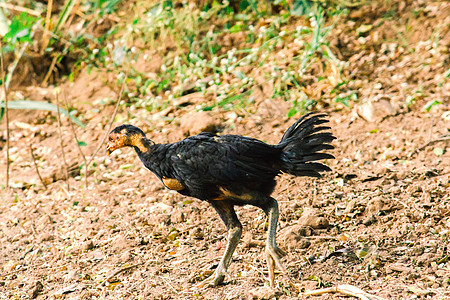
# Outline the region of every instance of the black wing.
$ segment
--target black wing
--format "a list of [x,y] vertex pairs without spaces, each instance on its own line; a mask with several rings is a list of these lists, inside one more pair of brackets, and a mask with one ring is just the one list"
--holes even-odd
[[208,186],[226,186],[231,184],[240,182],[242,183],[256,181],[261,182],[272,180],[279,172],[279,165],[281,150],[256,139],[234,135],[226,135],[220,136],[210,133],[201,133],[201,134],[187,138],[173,145],[169,152],[175,178],[181,182],[187,187],[192,190],[196,190],[208,188]]

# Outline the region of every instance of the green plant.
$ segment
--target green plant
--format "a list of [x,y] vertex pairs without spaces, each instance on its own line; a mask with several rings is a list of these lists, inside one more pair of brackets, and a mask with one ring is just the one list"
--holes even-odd
[[[325,16],[320,6],[316,7],[309,5],[308,9],[311,13],[311,27],[302,26],[294,30],[282,30],[289,23],[289,15],[273,16],[269,25],[257,28],[251,23],[256,21],[249,15],[232,18],[234,25],[229,27],[230,21],[226,21],[222,34],[234,35],[242,32],[246,34],[246,40],[254,46],[250,48],[231,49],[225,52],[220,43],[219,31],[209,31],[200,39],[198,33],[213,15],[206,15],[204,11],[195,10],[186,18],[185,8],[175,9],[169,0],[152,7],[149,11],[150,18],[143,23],[136,22],[139,32],[145,32],[149,36],[150,44],[154,43],[156,38],[162,36],[177,45],[175,57],[166,57],[157,80],[150,82],[140,77],[140,82],[146,82],[144,90],[151,86],[156,94],[166,94],[169,100],[183,95],[188,89],[214,95],[215,103],[203,103],[202,110],[210,110],[216,106],[226,109],[241,107],[252,103],[251,93],[253,89],[262,83],[256,83],[251,73],[242,70],[250,65],[266,70],[266,78],[263,84],[272,83],[273,87],[272,97],[280,97],[293,103],[293,111],[313,109],[317,101],[304,96],[301,83],[303,75],[310,71],[311,66],[324,60],[333,65],[333,71],[325,78],[331,86],[340,85],[339,62],[330,49],[326,38],[333,26],[324,26]],[[289,59],[275,59],[271,56],[280,46],[284,48],[292,36],[302,49],[299,55]],[[336,102],[347,102],[354,99],[353,95],[344,99],[336,96]],[[180,32],[184,32],[183,38],[174,41]],[[267,70],[267,65],[273,65],[272,70]],[[155,98],[146,100],[155,104]],[[224,9],[218,6],[216,12]]]
[[10,23],[8,32],[6,34],[3,38],[6,43],[4,50],[6,52],[10,51],[14,51],[15,47],[20,43],[29,42],[33,42],[32,35],[32,28],[36,23],[38,19],[35,17],[26,13],[22,13],[13,17]]
[[288,117],[292,117],[296,115],[299,112],[303,114],[304,113],[313,110],[317,103],[317,101],[309,98],[304,94],[301,98],[294,100],[291,108],[288,112]]
[[[90,64],[94,64],[100,61],[103,65],[105,54],[103,50],[93,54],[93,49],[103,49],[102,45],[109,36],[115,33],[115,26],[99,37],[94,37],[85,30],[68,31],[68,26],[75,22],[80,22],[86,27],[90,27],[102,17],[106,15],[114,12],[121,0],[82,0],[78,2],[75,0],[66,0],[58,14],[57,20],[51,32],[47,31],[52,27],[45,23],[49,21],[41,15],[34,16],[25,12],[15,15],[0,14],[0,24],[9,24],[7,31],[3,38],[4,46],[3,48],[4,52],[17,51],[19,45],[27,43],[30,44],[29,51],[45,59],[49,53],[54,59],[53,66],[64,58],[69,56],[73,60],[75,69],[83,62]],[[80,17],[75,14],[73,10],[77,4],[84,14]],[[39,36],[39,40],[34,39],[34,32],[37,30],[41,31],[44,30],[44,34]],[[35,6],[36,0],[30,0],[32,6]],[[51,66],[49,73],[53,71]]]
[[[293,104],[290,113],[312,109],[320,100],[304,92],[303,76],[312,76],[328,87],[326,91],[332,100],[346,104],[356,98],[356,93],[347,93],[342,85],[340,71],[341,65],[329,47],[327,37],[333,25],[325,26],[328,16],[339,14],[338,6],[328,1],[319,2],[306,0],[293,1],[291,6],[285,1],[241,1],[237,14],[226,2],[214,1],[204,7],[199,7],[189,2],[162,1],[155,4],[136,3],[136,18],[125,28],[113,27],[100,37],[89,36],[84,30],[70,35],[63,25],[70,21],[75,1],[67,0],[59,14],[55,28],[49,40],[47,51],[51,51],[56,63],[68,55],[79,55],[68,78],[73,79],[77,70],[85,66],[89,69],[100,68],[116,73],[129,68],[128,78],[134,85],[128,85],[129,105],[141,106],[149,110],[159,110],[171,104],[175,98],[194,92],[203,92],[208,100],[197,109],[209,110],[218,107],[225,110],[234,109],[246,109],[254,103],[253,90],[262,85],[271,85],[271,97],[279,97]],[[156,49],[164,57],[161,69],[152,77],[131,67],[129,62],[136,61],[142,53],[133,46],[137,40],[145,41],[145,49]],[[106,14],[113,13],[120,0],[82,0],[85,21],[89,24]],[[292,57],[277,56],[278,50],[290,46],[293,41],[299,53]],[[296,30],[289,26],[293,17],[310,18],[310,26],[299,26]],[[224,38],[241,38],[245,40],[233,47],[224,42]],[[120,30],[121,36],[113,43],[106,42]],[[318,75],[316,65],[326,65],[325,70]],[[339,85],[339,92],[331,92]],[[37,18],[34,24],[44,21]],[[268,21],[261,25],[262,18]]]
[[[57,112],[57,106],[51,103],[39,101],[23,100],[14,100],[12,101],[8,101],[8,108],[11,109],[37,110],[52,111]],[[79,119],[68,113],[68,111],[60,107],[59,112],[69,117],[75,123],[80,127],[84,128],[85,126]],[[3,117],[3,113],[1,113],[5,107],[5,103],[0,101],[0,108],[3,108],[0,112],[0,122]]]
[[[82,62],[91,66],[96,64],[105,62],[106,52],[100,45],[105,41],[106,37],[113,33],[114,29],[110,30],[104,35],[98,38],[94,38],[89,35],[85,31],[81,31],[78,35],[72,35],[66,29],[67,23],[71,16],[74,16],[73,9],[78,1],[72,0],[67,0],[59,13],[55,27],[49,35],[44,34],[43,40],[34,40],[34,31],[38,28],[42,30],[42,25],[46,20],[42,17],[24,13],[9,16],[11,20],[9,22],[3,11],[0,11],[0,23],[4,26],[9,23],[6,33],[2,38],[3,52],[14,52],[15,60],[6,77],[6,82],[0,84],[5,84],[7,89],[16,66],[23,54],[27,46],[30,45],[29,49],[38,49],[34,55],[43,55],[42,60],[47,53],[52,53],[53,60],[44,82],[46,81],[53,70],[54,65],[69,55],[73,57],[75,53],[78,54],[74,65],[74,69],[78,68]],[[84,17],[88,24],[96,21],[99,17],[113,12],[120,0],[101,0],[87,1],[83,1],[81,7],[85,9],[86,14]],[[18,101],[8,101],[8,107],[14,109],[35,109],[52,111],[56,111],[56,106],[49,103],[24,100]],[[0,101],[0,121],[3,116],[5,103]],[[77,118],[70,116],[79,126],[84,126]],[[91,51],[92,45],[96,45],[97,49],[102,49],[99,51]],[[61,112],[67,115],[69,114],[61,108]],[[72,72],[70,77],[74,77]]]

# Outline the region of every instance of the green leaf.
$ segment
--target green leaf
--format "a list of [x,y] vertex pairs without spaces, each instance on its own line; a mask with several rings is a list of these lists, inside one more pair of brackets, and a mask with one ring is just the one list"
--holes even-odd
[[296,108],[291,108],[288,112],[288,117],[290,118],[294,116],[298,111]]
[[63,8],[60,13],[59,17],[58,18],[57,24],[55,27],[54,32],[57,33],[65,24],[68,18],[72,12],[73,7],[74,8],[76,1],[74,0],[67,0]]
[[[23,109],[52,111],[56,112],[57,110],[57,106],[51,103],[41,101],[23,100],[15,100],[11,101],[8,101],[8,108],[11,109]],[[85,125],[77,118],[69,114],[66,109],[60,108],[60,113],[61,113],[71,118],[72,121],[79,126],[85,129]],[[0,108],[4,108],[5,107],[5,103],[4,102],[0,102]]]
[[433,149],[434,153],[438,156],[442,156],[444,153],[444,149],[437,147]]
[[235,24],[235,25],[231,27],[229,31],[231,32],[229,33],[235,33],[239,32],[243,30],[244,26],[243,24]]
[[308,280],[321,282],[321,280],[318,276],[314,275],[310,275],[307,279]]
[[362,25],[358,28],[357,27],[357,32],[360,36],[363,33],[365,33],[369,31],[374,27],[372,26],[374,25],[370,24],[367,25],[364,24]]
[[446,263],[448,261],[449,257],[449,255],[445,255],[444,257],[440,259],[437,263],[438,265],[444,263]]
[[167,238],[172,241],[173,241],[179,236],[179,232],[178,231],[174,231],[168,235]]
[[244,74],[242,71],[233,71],[233,73],[238,79],[243,80],[245,78],[246,78],[245,72]]
[[119,168],[123,170],[130,169],[134,168],[134,165],[132,164],[123,164],[125,165],[121,165]]
[[87,146],[87,143],[83,141],[78,141],[78,144],[81,148],[83,146]]
[[193,202],[193,200],[191,199],[185,199],[187,200],[183,201],[183,205],[187,205]]
[[218,105],[221,107],[222,107],[230,103],[232,103],[237,100],[241,99],[243,96],[240,94],[236,95],[233,95],[229,96],[224,99],[220,101],[219,101]]
[[36,20],[36,17],[30,15],[24,12],[19,15],[15,16],[12,20],[9,26],[9,30],[4,37],[7,42],[8,40],[11,44],[15,44],[18,42],[27,42],[25,41],[31,42],[31,29],[34,24]]
[[311,9],[311,5],[312,5],[311,1],[307,0],[295,0],[294,2],[293,0],[292,8],[290,11],[291,15],[295,16],[299,16],[306,15]]
[[367,256],[368,252],[364,249],[359,249],[361,250],[356,251],[356,256],[360,259],[365,258],[363,257]]
[[441,104],[441,102],[437,100],[434,99],[429,101],[423,106],[422,110],[425,111],[429,112],[433,106]]

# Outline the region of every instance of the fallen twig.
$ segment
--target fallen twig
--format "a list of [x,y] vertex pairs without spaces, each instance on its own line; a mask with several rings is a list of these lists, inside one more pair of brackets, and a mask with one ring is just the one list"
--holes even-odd
[[49,0],[47,5],[47,9],[45,21],[45,25],[43,34],[42,39],[41,54],[43,54],[49,42],[49,37],[48,37],[50,29],[51,17],[52,8],[53,4],[53,0]]
[[5,108],[6,130],[7,134],[6,141],[6,182],[5,186],[8,190],[9,186],[9,176],[10,162],[9,158],[10,140],[9,120],[8,105],[7,88],[5,79],[4,68],[4,64],[3,45],[0,39],[0,58],[1,62],[0,64],[1,72],[2,84],[4,95]]
[[[72,22],[76,15],[77,16],[84,18],[84,17],[83,13],[80,13],[80,9],[79,8],[81,0],[76,0],[76,1],[74,4],[72,11],[74,11],[74,13],[71,13],[70,16],[66,22],[65,26],[65,30],[64,34],[66,34],[69,29]],[[84,24],[85,20],[82,20],[83,24]]]
[[132,265],[120,269],[111,275],[99,284],[98,286],[101,286],[105,284],[110,280],[119,274],[126,271],[139,266],[143,264],[144,263],[140,263]]
[[56,94],[55,97],[56,99],[57,109],[58,129],[59,133],[60,143],[65,170],[66,179],[67,189],[70,191],[69,177],[68,166],[65,155],[64,146],[61,128],[60,108],[59,103],[58,94]]
[[162,276],[157,276],[162,279],[166,282],[166,283],[175,293],[179,295],[180,294],[170,283],[167,279]]
[[[5,86],[8,90],[12,77],[12,76],[17,66],[25,51],[29,44],[29,42],[25,42],[20,50],[13,63],[9,66],[8,74],[6,77]],[[30,34],[30,38],[33,38],[34,34],[34,32],[33,32]]]
[[[9,156],[10,140],[9,119],[9,115],[7,91],[13,74],[18,63],[23,55],[24,51],[28,46],[29,42],[25,43],[20,50],[18,55],[10,67],[8,73],[8,77],[7,75],[5,79],[4,68],[4,64],[3,45],[0,38],[0,52],[1,62],[0,66],[1,70],[2,85],[4,94],[5,108],[6,129],[7,133],[6,144],[6,183],[5,187],[8,188],[9,186],[9,175],[10,163]],[[35,34],[33,33],[30,35],[32,36]]]
[[337,240],[337,238],[332,236],[307,236],[303,238],[307,239],[322,240]]
[[354,286],[345,284],[344,284],[334,287],[304,292],[303,295],[308,296],[315,296],[322,295],[328,293],[340,293],[345,295],[350,296],[356,297],[363,300],[384,300],[384,298],[369,294],[358,288]]
[[267,271],[265,272],[262,270],[261,270],[255,266],[249,263],[248,266],[249,266],[257,272],[260,273],[264,278],[265,276],[268,272]]
[[20,12],[24,12],[35,16],[40,16],[41,14],[40,12],[23,7],[7,3],[1,2],[0,3],[0,7],[8,9],[13,10]]
[[409,156],[410,157],[411,157],[415,154],[423,150],[427,147],[434,144],[442,141],[446,141],[450,140],[450,135],[448,134],[447,134],[439,136],[437,139],[431,140],[430,140],[426,143],[412,152]]
[[119,93],[119,98],[116,104],[115,109],[111,118],[110,121],[108,128],[105,133],[102,140],[99,144],[97,148],[94,152],[90,158],[89,162],[88,160],[88,165],[92,162],[98,152],[101,148],[107,137],[110,131],[116,115],[118,110],[119,105],[121,101],[123,92],[126,82],[126,80],[128,76],[128,71],[125,75],[124,80],[122,84],[121,89]]
[[59,55],[56,55],[54,56],[48,71],[41,84],[42,86],[46,86],[47,82],[51,75],[54,67],[55,66],[57,61],[59,57]]
[[36,172],[39,178],[45,189],[47,189],[47,186],[44,181],[38,169],[37,162],[36,164],[36,159],[34,155],[32,145],[30,144],[29,146],[32,159],[33,159],[34,167],[35,165]]
[[65,192],[69,200],[71,197],[70,193],[61,183],[60,185],[61,189]]
[[86,157],[83,152],[81,148],[79,140],[77,137],[73,123],[70,117],[70,113],[69,106],[67,100],[66,94],[63,91],[63,95],[67,112],[68,112],[69,117],[69,121],[72,132],[76,142],[77,143],[77,147],[85,163],[85,187],[87,190],[88,186],[88,166]]

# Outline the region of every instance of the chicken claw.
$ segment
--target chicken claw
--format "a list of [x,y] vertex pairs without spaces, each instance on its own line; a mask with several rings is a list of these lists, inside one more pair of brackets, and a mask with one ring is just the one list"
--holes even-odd
[[280,256],[284,256],[285,254],[286,253],[279,248],[277,247],[272,247],[268,246],[267,248],[266,246],[266,259],[268,267],[269,277],[269,282],[271,287],[274,287],[275,273],[275,266],[280,269],[283,274],[287,275],[287,271],[285,267],[281,264],[280,260]]
[[231,278],[231,277],[225,268],[219,266],[214,273],[204,280],[196,285],[197,288],[212,287],[222,284],[225,278],[226,277]]
[[267,232],[266,253],[266,258],[268,267],[270,287],[274,287],[275,271],[275,266],[281,270],[283,274],[287,275],[287,271],[281,263],[280,261],[280,257],[286,254],[277,246],[276,239],[276,229],[279,215],[278,206],[276,200],[272,198],[268,198],[267,203],[267,207],[263,208],[269,220],[269,227]]

